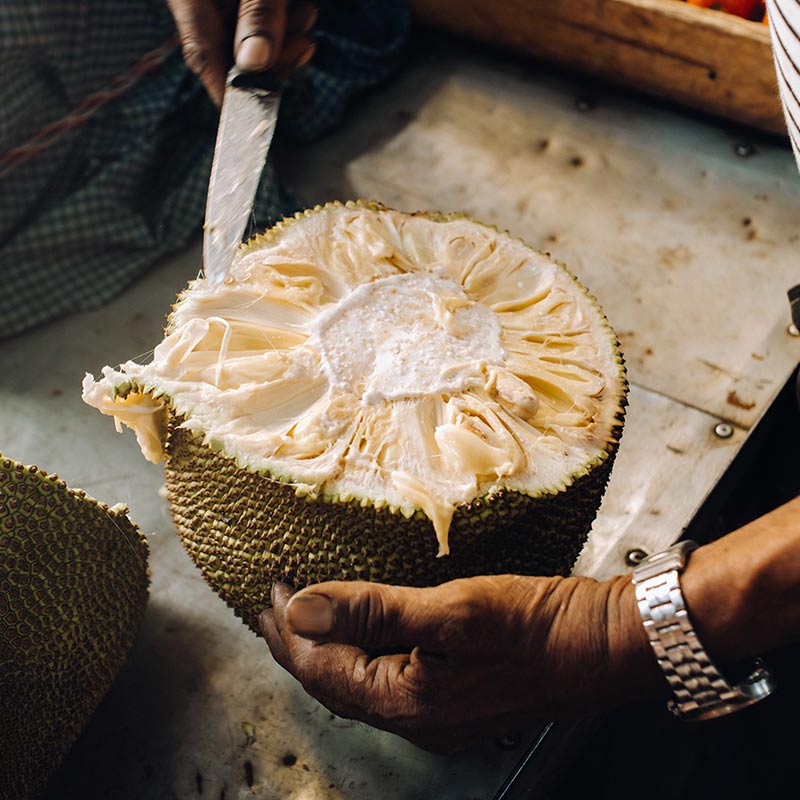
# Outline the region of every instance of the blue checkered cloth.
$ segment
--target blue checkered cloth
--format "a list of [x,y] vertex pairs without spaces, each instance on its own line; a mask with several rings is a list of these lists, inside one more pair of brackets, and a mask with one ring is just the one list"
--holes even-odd
[[[96,308],[111,299],[160,258],[185,246],[202,224],[218,114],[196,77],[187,70],[177,49],[165,61],[80,126],[0,179],[0,337],[7,337],[64,314]],[[105,87],[143,54],[161,45],[175,29],[164,0],[1,0],[0,17],[0,155],[25,142],[43,126],[64,116],[88,95]],[[315,35],[317,50],[311,63],[294,75],[283,97],[277,137],[296,142],[310,141],[338,123],[350,97],[386,79],[397,65],[409,32],[409,12],[403,3],[372,0],[320,0]],[[268,162],[254,204],[255,223],[260,229],[297,209],[298,202],[279,185]]]

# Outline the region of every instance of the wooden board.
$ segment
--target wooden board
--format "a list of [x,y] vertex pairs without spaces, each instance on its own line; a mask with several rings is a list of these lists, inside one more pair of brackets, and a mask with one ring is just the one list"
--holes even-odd
[[800,340],[788,335],[789,309],[785,291],[797,281],[797,248],[800,241],[800,177],[789,150],[755,141],[747,158],[736,155],[738,140],[712,126],[693,124],[682,115],[642,106],[623,98],[597,94],[593,111],[581,111],[575,101],[584,91],[577,83],[539,75],[533,79],[512,59],[487,71],[477,59],[457,61],[438,55],[430,72],[420,71],[382,99],[366,108],[359,123],[321,147],[316,160],[301,151],[292,172],[297,185],[311,203],[348,195],[374,198],[404,210],[458,211],[505,229],[565,263],[597,297],[619,336],[632,383],[745,429],[752,429],[797,362]]
[[778,133],[786,131],[777,88],[769,31],[763,24],[675,0],[492,0],[411,0],[416,13],[424,23],[577,68],[659,95],[698,109]]
[[[633,384],[629,414],[611,484],[578,569],[597,578],[625,570],[628,549],[654,550],[675,540],[737,452],[800,356],[800,340],[785,333],[789,318],[784,288],[796,277],[797,233],[800,229],[800,182],[791,152],[773,142],[759,143],[752,158],[735,155],[735,141],[715,127],[608,92],[589,113],[575,107],[583,88],[578,81],[531,75],[516,64],[437,41],[399,79],[352,111],[337,133],[312,146],[280,154],[280,166],[308,203],[365,196],[408,210],[462,211],[506,229],[566,262],[597,295],[622,338]],[[153,271],[106,308],[35,329],[0,346],[0,446],[9,456],[44,467],[109,504],[125,502],[152,544],[152,593],[143,628],[130,660],[67,762],[48,800],[71,798],[259,800],[490,800],[537,730],[528,731],[517,750],[502,750],[492,740],[453,757],[434,756],[386,733],[332,717],[269,657],[265,643],[250,633],[206,584],[181,547],[160,490],[164,472],[141,457],[132,434],[118,436],[111,421],[85,406],[79,397],[82,372],[146,354],[160,340],[163,318],[180,286],[195,275],[201,262],[199,243]],[[734,423],[730,438],[715,437],[713,428],[723,417]],[[753,407],[741,410],[726,400],[732,390]]]

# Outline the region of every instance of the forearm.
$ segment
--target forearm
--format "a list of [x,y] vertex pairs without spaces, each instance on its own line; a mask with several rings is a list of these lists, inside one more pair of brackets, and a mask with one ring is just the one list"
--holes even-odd
[[688,611],[699,637],[708,651],[721,665],[771,650],[800,638],[800,497],[715,542],[693,552],[681,581]]
[[[726,666],[800,639],[800,497],[715,542],[693,551],[681,576],[681,587],[692,624],[705,649],[723,672]],[[618,677],[618,693],[625,700],[668,693],[667,684],[652,653],[636,604],[634,588],[628,575],[607,582],[610,674]]]

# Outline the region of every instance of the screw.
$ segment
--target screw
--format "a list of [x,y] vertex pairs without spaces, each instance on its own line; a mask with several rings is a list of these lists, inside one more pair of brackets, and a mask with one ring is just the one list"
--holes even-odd
[[576,99],[576,108],[581,112],[588,112],[594,109],[595,105],[594,101],[589,98],[584,97]]
[[648,557],[648,553],[640,548],[634,548],[626,552],[624,559],[626,565],[632,567],[636,566],[644,561]]
[[756,151],[754,146],[749,143],[744,142],[740,143],[737,143],[734,148],[735,155],[745,158],[754,155]]
[[726,423],[719,423],[715,425],[714,430],[715,435],[719,438],[724,439],[730,438],[733,434],[733,428],[730,424]]
[[503,750],[513,750],[518,748],[521,744],[521,736],[517,735],[504,735],[496,739],[497,747]]
[[796,337],[800,336],[800,331],[797,326],[792,322],[787,328],[787,333],[791,336]]

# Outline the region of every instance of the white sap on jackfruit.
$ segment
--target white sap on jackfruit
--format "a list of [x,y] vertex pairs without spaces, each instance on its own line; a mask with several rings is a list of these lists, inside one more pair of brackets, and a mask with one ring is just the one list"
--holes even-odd
[[[84,379],[84,400],[134,429],[147,458],[160,461],[163,397],[189,428],[242,464],[296,485],[300,491],[390,506],[409,516],[420,508],[433,522],[442,555],[448,552],[447,535],[454,509],[502,486],[530,494],[558,491],[605,456],[625,388],[614,336],[596,305],[566,270],[505,234],[466,219],[437,220],[381,209],[334,206],[313,212],[241,250],[223,286],[213,288],[204,279],[193,282],[173,310],[168,331],[149,364],[126,363],[117,371],[105,368],[102,380]],[[135,387],[121,397],[118,386]]]

